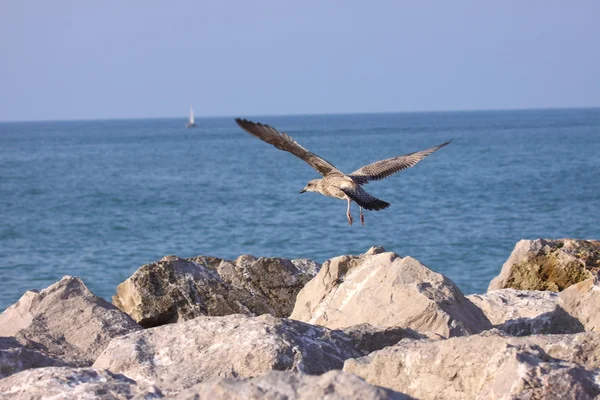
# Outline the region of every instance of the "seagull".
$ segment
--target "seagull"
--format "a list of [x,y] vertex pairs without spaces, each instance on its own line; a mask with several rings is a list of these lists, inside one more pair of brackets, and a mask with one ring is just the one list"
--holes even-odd
[[364,227],[364,218],[363,209],[378,211],[389,207],[390,203],[376,198],[365,191],[362,186],[376,180],[380,180],[413,166],[429,155],[452,142],[451,140],[429,149],[379,161],[364,166],[350,174],[345,174],[323,158],[309,151],[296,142],[293,138],[284,132],[280,132],[268,125],[254,122],[236,117],[235,122],[244,130],[250,134],[278,148],[294,155],[306,162],[320,174],[323,178],[311,180],[299,193],[314,192],[331,197],[347,201],[347,218],[350,226],[353,222],[353,218],[350,212],[350,208],[352,201],[356,202],[360,209],[360,221]]

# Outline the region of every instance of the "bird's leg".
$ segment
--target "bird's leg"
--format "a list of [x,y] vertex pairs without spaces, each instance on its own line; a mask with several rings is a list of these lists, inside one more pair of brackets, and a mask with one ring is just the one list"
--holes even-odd
[[350,226],[352,225],[353,221],[353,219],[350,212],[351,199],[349,198],[346,200],[348,201],[347,214],[348,222]]
[[360,211],[360,220],[362,224],[363,227],[365,223],[364,224],[364,219],[363,208],[360,206],[359,205]]

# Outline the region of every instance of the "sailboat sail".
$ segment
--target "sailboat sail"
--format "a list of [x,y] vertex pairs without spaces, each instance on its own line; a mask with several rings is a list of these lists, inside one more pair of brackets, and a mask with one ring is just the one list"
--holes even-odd
[[194,115],[192,107],[190,105],[190,113],[188,122],[186,124],[186,128],[194,128],[196,127]]

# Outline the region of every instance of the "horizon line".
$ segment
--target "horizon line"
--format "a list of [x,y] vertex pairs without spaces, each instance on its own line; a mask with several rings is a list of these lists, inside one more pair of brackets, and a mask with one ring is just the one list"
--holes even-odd
[[[394,111],[354,112],[312,113],[299,113],[295,114],[291,113],[271,114],[247,114],[247,116],[263,118],[264,117],[294,117],[327,116],[360,115],[395,114],[417,114],[440,113],[457,113],[480,112],[498,112],[521,111],[582,110],[600,110],[600,106],[576,106],[572,107],[543,107],[521,108],[500,108],[478,109],[434,110]],[[0,124],[5,123],[30,123],[53,122],[82,122],[105,121],[155,120],[166,119],[186,119],[185,114],[181,116],[141,117],[115,117],[59,119],[19,120],[0,120]],[[240,115],[195,115],[195,119],[205,119],[236,118]]]

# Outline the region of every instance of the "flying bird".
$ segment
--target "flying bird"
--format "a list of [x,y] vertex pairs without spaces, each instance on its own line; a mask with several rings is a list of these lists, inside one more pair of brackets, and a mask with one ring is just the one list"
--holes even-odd
[[280,149],[291,153],[306,162],[320,174],[323,178],[311,180],[299,193],[314,192],[347,201],[347,218],[350,226],[353,222],[353,218],[350,212],[351,201],[355,201],[359,205],[361,222],[364,227],[364,218],[363,209],[378,211],[389,207],[390,203],[376,198],[365,191],[362,186],[372,181],[380,180],[413,166],[432,153],[449,144],[451,140],[429,149],[379,161],[364,166],[350,174],[344,174],[328,161],[304,148],[285,132],[280,132],[266,124],[252,122],[246,119],[236,118],[235,120],[242,129],[254,136]]

